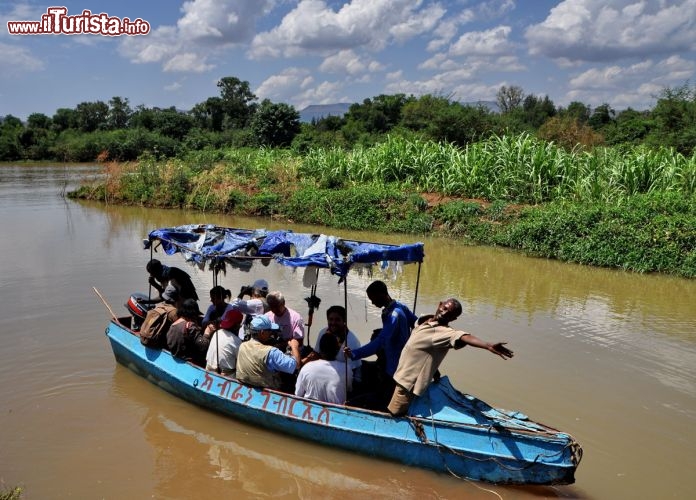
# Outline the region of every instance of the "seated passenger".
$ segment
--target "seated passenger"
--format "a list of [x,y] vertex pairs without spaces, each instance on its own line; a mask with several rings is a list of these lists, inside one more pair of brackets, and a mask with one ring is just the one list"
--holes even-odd
[[[242,286],[239,294],[237,298],[227,306],[227,310],[233,309],[238,311],[245,315],[243,324],[244,328],[240,331],[239,335],[243,340],[249,336],[249,325],[253,317],[265,314],[268,310],[268,305],[265,299],[268,291],[268,285],[265,280],[261,279],[255,282],[252,286]],[[243,298],[247,295],[251,297],[247,301]]]
[[203,333],[200,324],[202,314],[199,309],[197,303],[194,299],[185,299],[177,309],[177,313],[178,319],[174,322],[166,333],[167,345],[173,356],[190,361],[200,366],[205,366],[205,357],[208,347],[209,338]]
[[340,349],[339,339],[331,333],[326,333],[321,338],[319,348],[321,359],[307,363],[300,371],[297,379],[295,393],[298,396],[336,404],[345,404],[347,392],[352,389],[352,375],[350,370],[346,370],[345,362],[337,361],[336,357]]
[[160,349],[166,347],[166,335],[171,326],[178,318],[177,310],[181,303],[178,293],[174,287],[168,286],[162,294],[163,301],[148,311],[145,319],[140,329],[140,340],[143,345],[154,348]]
[[250,327],[251,339],[242,343],[239,349],[236,370],[236,378],[243,383],[259,387],[265,387],[273,389],[282,389],[281,373],[294,374],[300,365],[299,341],[292,339],[288,342],[292,355],[285,354],[273,345],[275,341],[274,334],[279,333],[279,326],[265,316],[258,316],[253,318]]
[[[347,334],[347,347],[354,351],[361,347],[361,343],[355,334],[347,328],[347,313],[345,308],[339,305],[335,305],[328,308],[326,312],[327,322],[328,326],[320,330],[314,346],[314,351],[320,352],[320,344],[321,340],[326,333],[330,333],[334,335],[338,338],[339,344],[343,345],[345,343]],[[360,369],[362,363],[360,359],[347,361],[350,363],[353,379],[356,383],[361,380],[360,373]],[[347,362],[345,356],[338,356],[336,361],[343,363]]]
[[234,376],[235,374],[238,351],[242,341],[238,334],[239,329],[242,323],[243,316],[239,311],[231,310],[225,313],[219,324],[220,328],[216,330],[214,324],[211,323],[206,329],[206,333],[212,332],[210,335],[210,342],[206,356],[206,369],[210,371],[215,371],[224,375]]
[[211,304],[208,308],[202,320],[202,326],[205,328],[212,322],[220,320],[225,312],[228,305],[228,301],[231,297],[231,291],[219,285],[218,285],[210,289],[210,300]]
[[251,296],[252,301],[245,301],[247,302],[251,302],[250,307],[256,308],[260,301],[253,301],[255,299],[265,299],[268,293],[268,285],[267,281],[263,279],[260,279],[255,281],[252,285],[246,286],[242,286],[235,302],[243,301],[245,296]]
[[[304,338],[304,322],[300,314],[294,310],[286,307],[284,295],[279,291],[268,292],[266,299],[268,304],[269,310],[266,314],[270,321],[279,325],[280,329],[280,338],[283,343],[287,343],[291,339],[296,339],[301,346]],[[281,344],[280,349],[284,348]]]

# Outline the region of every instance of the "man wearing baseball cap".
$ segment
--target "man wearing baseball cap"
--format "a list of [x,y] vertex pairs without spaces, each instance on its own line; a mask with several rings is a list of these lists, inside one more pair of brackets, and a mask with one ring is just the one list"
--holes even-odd
[[239,381],[253,386],[270,388],[278,390],[282,388],[281,373],[292,375],[298,370],[301,364],[298,339],[291,339],[288,344],[292,354],[285,354],[277,348],[272,345],[277,339],[280,327],[265,316],[257,316],[252,319],[250,327],[251,339],[241,344],[238,354],[236,370],[236,376]]
[[243,320],[243,314],[233,309],[225,312],[219,323],[219,329],[216,329],[213,322],[206,329],[206,334],[211,332],[209,347],[206,356],[206,369],[210,371],[215,371],[224,375],[235,375],[237,359],[239,348],[242,343],[242,339],[238,336],[238,332]]

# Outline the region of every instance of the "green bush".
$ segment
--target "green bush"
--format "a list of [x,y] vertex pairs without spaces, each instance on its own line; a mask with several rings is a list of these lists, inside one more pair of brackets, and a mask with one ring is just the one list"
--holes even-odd
[[656,272],[671,273],[692,277],[696,275],[696,197],[685,197],[670,193],[657,193],[626,198],[612,205],[560,202],[524,210],[518,220],[500,231],[496,238],[498,243],[536,255],[598,266],[619,268],[640,272]]
[[281,201],[281,195],[267,191],[263,191],[250,197],[246,205],[245,210],[249,215],[262,216],[270,216],[279,212],[279,205]]

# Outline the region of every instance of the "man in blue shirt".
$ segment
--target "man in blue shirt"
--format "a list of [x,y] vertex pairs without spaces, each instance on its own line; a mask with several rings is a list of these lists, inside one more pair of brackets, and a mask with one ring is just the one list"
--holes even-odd
[[383,327],[375,337],[368,343],[353,351],[345,347],[345,354],[352,359],[360,359],[377,354],[379,367],[378,396],[380,409],[388,403],[395,387],[393,376],[398,366],[399,358],[417,318],[406,305],[395,300],[389,295],[387,285],[381,281],[373,281],[366,290],[367,296],[374,306],[383,308],[381,315]]

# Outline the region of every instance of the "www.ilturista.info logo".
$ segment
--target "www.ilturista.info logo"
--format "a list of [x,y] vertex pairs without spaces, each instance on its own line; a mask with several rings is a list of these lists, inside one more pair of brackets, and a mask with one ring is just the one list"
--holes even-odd
[[67,7],[48,7],[46,14],[42,15],[40,21],[7,21],[8,32],[12,35],[64,34],[68,35],[85,34],[112,36],[131,35],[147,35],[150,31],[150,23],[139,18],[132,20],[126,17],[122,19],[117,17],[110,17],[107,13],[94,14],[89,10],[84,10],[78,15],[68,15]]

